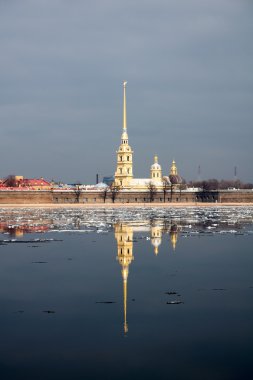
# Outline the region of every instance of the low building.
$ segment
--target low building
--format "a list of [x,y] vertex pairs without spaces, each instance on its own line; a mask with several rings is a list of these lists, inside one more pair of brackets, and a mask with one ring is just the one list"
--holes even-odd
[[5,188],[19,188],[23,189],[24,188],[30,190],[50,190],[52,187],[51,183],[42,178],[42,177],[37,179],[35,178],[29,179],[25,178],[22,176],[11,175],[4,179],[0,185]]

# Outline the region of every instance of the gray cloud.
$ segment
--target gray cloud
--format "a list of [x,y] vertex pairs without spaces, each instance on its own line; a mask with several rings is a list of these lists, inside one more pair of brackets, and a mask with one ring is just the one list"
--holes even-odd
[[203,177],[229,178],[233,176],[233,167],[237,164],[239,176],[244,180],[253,181],[251,165],[252,159],[252,91],[253,87],[252,6],[250,2],[222,0],[206,1],[200,0],[166,1],[160,0],[120,1],[114,0],[94,1],[5,1],[0,2],[0,125],[1,134],[0,145],[1,164],[0,177],[12,173],[61,179],[68,181],[81,180],[87,182],[93,181],[97,172],[103,175],[113,174],[116,162],[115,153],[121,139],[122,79],[128,79],[127,97],[129,138],[135,152],[134,163],[135,175],[144,177],[148,174],[153,155],[157,153],[164,170],[168,171],[171,160],[175,158],[183,176],[188,179],[197,177],[197,166],[201,164]]

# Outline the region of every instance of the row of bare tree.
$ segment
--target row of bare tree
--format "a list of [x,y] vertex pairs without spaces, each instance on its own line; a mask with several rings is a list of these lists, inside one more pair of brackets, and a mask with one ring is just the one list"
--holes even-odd
[[[228,188],[237,189],[253,189],[253,184],[249,183],[244,183],[240,181],[224,180],[219,181],[216,179],[210,179],[203,181],[191,181],[188,183],[188,187],[192,187],[200,188],[204,191],[215,190],[230,189]],[[101,196],[105,204],[107,198],[110,197],[113,203],[116,201],[117,196],[121,189],[121,187],[113,184],[110,186],[104,188],[101,192]],[[170,193],[170,199],[172,202],[173,192],[176,186],[164,180],[162,189],[163,193],[163,201],[166,202],[166,196]],[[149,195],[149,202],[153,202],[157,193],[157,188],[151,180],[147,186],[147,190]],[[76,199],[76,203],[79,203],[81,192],[80,185],[76,185],[75,191]],[[180,191],[187,188],[187,184],[183,181],[178,187]]]
[[220,180],[220,181],[216,179],[207,179],[209,180],[199,181],[190,181],[188,184],[189,187],[196,187],[201,188],[205,191],[212,190],[223,190],[232,188],[239,189],[253,189],[253,184],[251,183],[244,183],[239,180]]
[[[107,197],[108,199],[109,196],[113,203],[114,203],[117,197],[117,196],[121,189],[121,187],[113,184],[111,186],[107,187],[104,188],[101,192],[101,196],[105,204]],[[164,181],[162,191],[163,189],[163,197],[164,203],[166,200],[166,196],[169,192],[171,200],[172,198],[173,191],[175,186],[171,184],[166,181]],[[157,193],[157,188],[151,180],[147,187],[147,189],[149,196],[149,202],[153,202]],[[75,190],[74,188],[76,198],[75,200],[77,204],[78,202],[79,204],[81,192],[80,185],[76,185]]]

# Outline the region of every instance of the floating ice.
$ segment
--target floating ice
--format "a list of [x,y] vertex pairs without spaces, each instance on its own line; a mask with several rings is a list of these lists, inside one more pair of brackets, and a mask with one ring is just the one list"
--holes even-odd
[[5,234],[15,234],[15,230],[19,229],[27,233],[60,232],[83,233],[88,233],[94,231],[98,233],[106,233],[113,229],[114,224],[119,223],[127,223],[136,227],[136,225],[149,228],[154,224],[167,225],[165,224],[180,226],[185,237],[194,236],[205,233],[210,235],[227,233],[230,234],[252,234],[253,214],[253,206],[221,207],[212,207],[200,208],[196,207],[180,208],[163,208],[141,207],[109,209],[105,207],[101,206],[101,208],[77,209],[66,208],[60,209],[43,209],[25,208],[21,210],[13,208],[8,210],[0,208],[0,231]]

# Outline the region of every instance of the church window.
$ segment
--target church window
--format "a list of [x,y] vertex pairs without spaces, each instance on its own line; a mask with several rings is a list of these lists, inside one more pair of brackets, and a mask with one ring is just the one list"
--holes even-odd
[[159,173],[157,173],[157,177],[159,177]]
[[127,161],[129,161],[129,156],[127,156]]
[[120,252],[122,255],[122,249],[121,247],[121,252]]
[[120,161],[122,161],[122,156],[120,156]]
[[122,168],[119,168],[120,174],[122,174]]
[[130,252],[128,248],[127,251],[128,255]]
[[153,177],[155,177],[155,173],[153,173]]
[[122,181],[120,181],[120,185],[122,186]]
[[130,173],[130,169],[128,167],[127,171],[128,175]]

